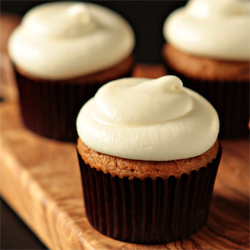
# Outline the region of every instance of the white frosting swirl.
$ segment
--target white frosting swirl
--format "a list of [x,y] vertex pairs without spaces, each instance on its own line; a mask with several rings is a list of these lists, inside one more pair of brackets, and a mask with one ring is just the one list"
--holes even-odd
[[106,8],[91,3],[69,2],[59,2],[55,3],[47,3],[34,8],[25,15],[19,27],[16,28],[10,37],[8,47],[9,54],[13,62],[22,69],[35,76],[47,79],[62,79],[76,77],[99,71],[115,65],[131,54],[135,44],[134,34],[129,24],[120,16],[114,12]]
[[185,52],[199,56],[211,57],[216,59],[246,61],[250,60],[250,0],[190,0],[186,6],[175,11],[166,19],[163,28],[163,33],[166,40],[175,47]]
[[115,156],[129,159],[163,161],[183,159],[197,156],[205,152],[212,147],[217,138],[219,130],[219,120],[216,111],[208,101],[198,94],[190,89],[184,88],[180,79],[174,76],[165,76],[154,80],[142,78],[126,78],[110,82],[99,89],[95,96],[84,105],[80,111],[77,118],[77,128],[78,134],[82,141],[89,147],[96,151]]

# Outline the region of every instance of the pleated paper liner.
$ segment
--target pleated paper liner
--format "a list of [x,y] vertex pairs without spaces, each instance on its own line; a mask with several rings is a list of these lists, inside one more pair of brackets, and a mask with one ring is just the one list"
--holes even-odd
[[[18,86],[20,103],[21,114],[25,125],[28,129],[39,135],[52,139],[63,141],[76,142],[77,138],[76,125],[76,119],[79,111],[85,102],[95,95],[96,91],[107,81],[93,83],[81,82],[72,80],[60,81],[54,81],[38,80],[27,77],[15,70],[16,80]],[[131,75],[131,71],[124,75],[119,77],[123,77]]]
[[206,167],[202,167],[199,171],[193,171],[189,174],[183,174],[179,179],[172,176],[166,180],[160,177],[155,180],[149,178],[142,180],[135,178],[132,180],[109,175],[97,170],[84,163],[80,155],[78,154],[82,180],[86,213],[89,221],[92,226],[101,233],[112,238],[126,242],[147,244],[164,243],[184,238],[199,230],[205,223],[207,219],[216,175],[222,152],[220,148],[216,159]]
[[185,87],[189,88],[197,92],[208,100],[214,107],[217,111],[220,121],[220,129],[219,138],[249,138],[249,130],[248,126],[249,118],[249,82],[237,82],[229,81],[225,82],[221,81],[207,81],[190,78],[183,75],[175,71],[168,66],[167,65],[169,75],[175,75],[179,77],[183,82]]

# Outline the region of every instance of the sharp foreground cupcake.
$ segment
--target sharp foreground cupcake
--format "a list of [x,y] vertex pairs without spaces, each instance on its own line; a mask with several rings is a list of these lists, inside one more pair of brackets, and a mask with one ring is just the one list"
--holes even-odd
[[91,225],[100,232],[110,237],[123,241],[141,243],[163,243],[186,237],[200,229],[205,223],[208,215],[214,183],[221,155],[221,150],[217,138],[219,130],[219,121],[217,113],[210,103],[200,95],[190,89],[184,88],[180,79],[174,76],[165,76],[157,79],[133,78],[125,78],[108,83],[99,89],[95,96],[84,105],[80,111],[77,120],[77,129],[79,136],[77,147],[83,187],[86,213]]
[[133,63],[132,51],[134,47],[134,34],[130,26],[121,16],[106,8],[91,3],[69,2],[57,2],[44,4],[34,8],[25,15],[21,23],[12,34],[9,40],[8,47],[9,54],[15,68],[16,76],[20,94],[21,109],[24,123],[31,130],[43,136],[64,141],[73,141],[77,139],[77,134],[75,128],[75,120],[80,108],[89,98],[93,96],[99,87],[108,81],[126,76],[130,73]]
[[220,129],[220,137],[230,137],[234,138],[241,137],[248,137],[249,133],[247,124],[249,119],[249,108],[250,54],[250,2],[243,0],[190,0],[185,7],[175,10],[166,20],[163,29],[164,35],[167,41],[163,49],[163,57],[168,68],[169,73],[177,75],[184,81],[186,86],[198,92],[211,102],[218,112],[221,124]]

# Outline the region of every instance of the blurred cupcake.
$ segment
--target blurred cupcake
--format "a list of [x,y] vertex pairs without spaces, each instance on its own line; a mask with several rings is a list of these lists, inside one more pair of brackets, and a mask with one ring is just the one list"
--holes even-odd
[[212,105],[197,93],[182,86],[180,79],[174,76],[165,76],[157,79],[133,78],[126,78],[110,82],[99,89],[94,98],[88,101],[80,111],[77,120],[77,129],[79,136],[77,147],[83,187],[86,213],[90,223],[97,230],[103,234],[118,240],[139,243],[162,243],[184,238],[200,229],[205,223],[208,216],[214,182],[221,156],[221,150],[217,137],[219,130],[219,120],[216,112]]
[[91,3],[69,2],[57,2],[55,3],[47,3],[34,8],[25,15],[20,25],[13,32],[9,39],[8,48],[9,55],[14,65],[20,98],[22,116],[24,123],[29,129],[38,134],[49,138],[66,141],[76,141],[77,137],[75,126],[75,120],[81,106],[96,93],[97,89],[108,81],[130,75],[134,60],[132,54],[134,46],[134,34],[130,26],[121,16],[106,8]]
[[250,5],[249,1],[227,0],[192,0],[184,7],[176,10],[167,18],[164,24],[163,31],[166,41],[167,41],[163,48],[163,57],[166,63],[169,74],[174,74],[178,76],[185,82],[185,86],[198,92],[210,101],[218,112],[220,119],[220,137],[229,138],[248,137],[249,133],[247,125],[249,118],[249,108],[250,52]]

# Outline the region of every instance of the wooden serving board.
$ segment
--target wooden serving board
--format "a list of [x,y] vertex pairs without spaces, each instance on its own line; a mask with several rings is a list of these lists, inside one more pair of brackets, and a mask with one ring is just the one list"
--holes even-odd
[[1,195],[5,200],[44,243],[50,249],[150,249],[249,249],[249,140],[222,140],[223,154],[216,181],[209,217],[205,226],[199,231],[186,239],[165,244],[153,245],[130,244],[114,240],[102,235],[92,228],[87,219],[85,214],[82,190],[76,152],[76,145],[71,143],[63,143],[43,138],[27,130],[23,125],[20,117],[16,91],[8,57],[1,54],[1,87],[4,86],[4,100],[0,106],[0,143],[1,147],[0,164],[1,168],[0,177],[0,189]]
[[89,225],[85,213],[81,187],[80,172],[78,166],[75,144],[58,142],[40,137],[25,129],[21,121],[17,100],[11,100],[2,103],[0,108],[1,124],[1,156],[0,160],[1,168],[1,181],[0,187],[1,195],[42,241],[51,249],[181,249],[245,249],[249,247],[249,142],[246,140],[222,141],[223,155],[215,185],[210,214],[206,225],[198,232],[183,240],[160,245],[142,245],[125,243],[111,239],[100,234]]

